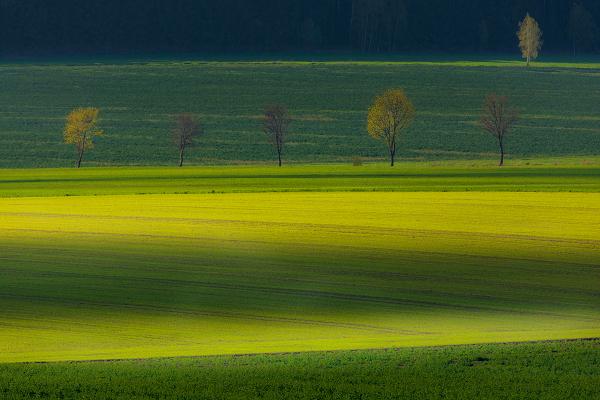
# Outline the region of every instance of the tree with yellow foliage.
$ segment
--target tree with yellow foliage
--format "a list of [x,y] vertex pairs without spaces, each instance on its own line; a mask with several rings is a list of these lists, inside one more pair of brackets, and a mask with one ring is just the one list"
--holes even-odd
[[67,117],[67,122],[64,131],[64,142],[67,144],[74,144],[77,150],[78,157],[76,165],[79,169],[85,152],[94,147],[93,138],[104,134],[101,130],[96,130],[100,111],[98,108],[77,108],[70,113]]
[[526,17],[520,23],[517,35],[519,39],[519,46],[521,50],[523,58],[527,60],[527,66],[529,67],[531,61],[537,59],[543,43],[542,38],[542,32],[536,20],[527,13]]
[[368,117],[367,128],[369,135],[375,139],[383,141],[388,147],[391,165],[393,168],[395,161],[395,157],[400,134],[410,126],[414,119],[415,115],[415,109],[412,103],[402,89],[393,89],[385,92],[375,98],[374,102],[369,110]]

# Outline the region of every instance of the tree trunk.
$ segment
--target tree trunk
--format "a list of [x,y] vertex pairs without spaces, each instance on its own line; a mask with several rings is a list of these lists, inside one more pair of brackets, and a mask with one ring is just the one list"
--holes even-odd
[[80,140],[79,157],[77,163],[77,168],[80,168],[84,154],[85,150],[87,136],[87,132],[85,132],[81,141]]
[[183,166],[184,158],[184,149],[181,149],[180,152],[180,156],[179,167],[182,167]]
[[391,142],[388,143],[389,152],[390,158],[390,163],[391,167],[394,167],[395,163],[395,158],[397,146],[396,145],[396,139],[394,138],[392,138]]
[[278,152],[278,164],[280,168],[282,165],[282,161],[281,152]]
[[504,164],[504,149],[503,142],[501,141],[499,142],[500,152],[500,160],[499,165],[501,168]]
[[81,149],[79,153],[79,157],[77,163],[77,168],[80,168],[81,166],[82,161],[84,153],[84,149]]
[[530,56],[527,56],[527,67],[531,66],[530,65],[530,60],[531,62]]

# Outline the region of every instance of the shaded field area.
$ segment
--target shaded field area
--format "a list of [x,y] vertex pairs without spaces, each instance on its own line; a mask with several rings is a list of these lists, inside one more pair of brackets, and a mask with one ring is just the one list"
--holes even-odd
[[489,399],[594,399],[600,397],[600,341],[593,341],[462,346],[453,347],[253,356],[123,361],[95,363],[19,364],[0,364],[0,394],[7,400],[38,398],[63,399],[93,398],[128,399],[160,398],[165,399],[349,399]]
[[61,143],[64,118],[72,108],[93,105],[102,109],[102,127],[107,133],[86,157],[88,165],[167,165],[177,162],[177,149],[169,142],[172,115],[182,112],[198,114],[206,125],[206,134],[188,156],[191,163],[211,164],[261,162],[274,159],[273,151],[261,130],[260,115],[266,104],[278,102],[286,104],[295,118],[284,155],[286,162],[347,162],[356,157],[369,160],[383,159],[386,153],[384,146],[370,139],[365,131],[367,109],[376,93],[391,87],[404,87],[417,108],[417,120],[400,145],[400,156],[409,159],[427,160],[493,157],[497,150],[494,141],[476,126],[484,96],[492,91],[507,95],[522,112],[522,119],[507,142],[509,157],[584,155],[597,154],[600,147],[600,117],[597,106],[600,102],[600,92],[596,83],[600,70],[599,63],[538,63],[531,69],[523,69],[523,63],[493,60],[446,62],[442,59],[427,62],[277,61],[267,62],[233,61],[99,61],[0,64],[0,167],[69,166],[74,164],[74,149]]
[[222,194],[13,198],[0,198],[0,362],[86,360],[398,347],[597,337],[600,331],[600,193],[423,192],[419,193],[306,192],[302,193],[226,193]]
[[119,168],[65,169],[40,169],[0,170],[0,197],[82,196],[89,195],[189,194],[273,192],[313,192],[350,191],[359,192],[472,191],[519,192],[523,191],[546,192],[600,192],[600,159],[596,157],[585,158],[532,159],[514,161],[512,166],[501,168],[496,167],[493,161],[459,161],[432,163],[400,163],[394,168],[381,164],[367,164],[355,167],[341,164],[285,166],[281,168],[265,166],[158,168],[123,167]]

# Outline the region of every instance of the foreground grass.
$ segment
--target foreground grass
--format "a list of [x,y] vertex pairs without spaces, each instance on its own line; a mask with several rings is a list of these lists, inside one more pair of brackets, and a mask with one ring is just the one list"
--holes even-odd
[[25,364],[0,364],[0,396],[7,400],[39,398],[58,399],[259,399],[412,399],[571,399],[600,399],[600,342],[595,341],[462,346],[456,347],[255,356],[123,361],[92,363]]
[[266,103],[280,102],[286,104],[295,118],[285,151],[285,161],[308,162],[347,162],[353,158],[381,159],[387,154],[383,145],[369,138],[365,131],[366,112],[375,94],[390,87],[404,87],[417,108],[417,120],[403,138],[400,148],[403,157],[422,160],[474,158],[489,158],[497,153],[496,142],[477,127],[483,97],[493,91],[507,96],[522,112],[522,119],[506,143],[507,151],[514,156],[556,156],[597,154],[600,141],[599,114],[600,92],[595,90],[600,69],[599,61],[569,63],[561,62],[537,63],[528,70],[516,57],[514,62],[498,60],[450,61],[430,57],[424,62],[351,62],[187,62],[179,60],[154,62],[75,62],[0,64],[2,87],[0,94],[0,167],[71,166],[74,162],[74,149],[61,143],[65,115],[76,106],[94,106],[102,108],[102,126],[108,134],[99,140],[96,149],[86,155],[86,163],[97,165],[167,165],[176,163],[177,151],[169,135],[173,114],[188,111],[201,116],[207,132],[189,153],[190,163],[215,164],[245,161],[265,161],[274,159],[273,151],[261,129],[260,115]]
[[477,191],[600,192],[600,159],[596,157],[583,158],[567,158],[511,160],[511,166],[498,168],[492,160],[470,161],[451,161],[423,163],[403,162],[392,168],[384,164],[367,164],[355,167],[347,164],[305,165],[287,165],[282,168],[261,165],[216,167],[156,168],[135,168],[47,169],[0,170],[0,197],[57,196],[139,194],[175,194],[253,192],[269,192],[386,191]]
[[600,333],[600,193],[398,192],[323,192],[319,193],[230,193],[226,194],[12,198],[0,198],[0,362],[124,358],[393,347],[595,337]]

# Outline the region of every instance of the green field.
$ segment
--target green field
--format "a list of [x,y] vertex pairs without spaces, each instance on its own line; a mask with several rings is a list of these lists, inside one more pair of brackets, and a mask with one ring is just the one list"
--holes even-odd
[[[0,63],[0,179],[0,399],[46,398],[349,399],[524,399],[600,399],[600,121],[599,60],[575,63],[560,59],[537,63],[527,71],[522,63],[489,59],[459,60],[351,60],[316,58],[320,60],[229,61],[119,60]],[[365,135],[365,112],[375,93],[393,86],[403,86],[417,107],[417,121],[402,140],[401,161],[394,169],[383,163],[385,148]],[[496,143],[476,126],[483,97],[491,91],[507,94],[523,115],[508,143],[508,167],[496,168]],[[65,114],[79,105],[101,107],[103,136],[80,170],[72,169],[74,150],[61,142]],[[274,154],[261,131],[260,114],[265,103],[284,102],[295,117],[282,169],[269,164]],[[189,155],[190,168],[172,168],[178,153],[169,141],[170,119],[178,112],[193,112],[203,119],[207,131]]]
[[[82,360],[376,348],[600,337],[600,198],[597,169],[592,166],[517,167],[510,169],[405,165],[385,175],[382,166],[351,167],[330,165],[289,167],[268,174],[264,168],[120,169],[39,171],[37,183],[30,170],[4,171],[9,178],[0,182],[0,306],[0,362]],[[181,194],[188,184],[196,194]],[[240,194],[240,180],[249,182]],[[489,191],[497,183],[504,191]],[[304,189],[298,182],[315,185]],[[156,193],[161,184],[166,194]],[[210,188],[217,179],[220,188]]]
[[381,400],[404,399],[410,400],[431,399],[528,399],[543,400],[552,399],[587,400],[600,398],[600,341],[505,345],[462,346],[445,348],[388,350],[255,356],[123,361],[106,363],[0,364],[0,396],[7,400],[39,398],[60,399],[224,399],[348,399]]
[[295,162],[347,162],[353,158],[380,159],[386,155],[385,148],[365,135],[366,111],[375,94],[390,87],[403,86],[417,107],[417,120],[402,142],[400,157],[422,160],[491,158],[497,151],[494,141],[476,126],[484,96],[493,91],[508,95],[522,111],[522,119],[506,145],[511,157],[594,155],[600,150],[600,92],[597,88],[600,66],[597,59],[576,63],[563,60],[537,63],[527,71],[521,61],[479,60],[471,62],[439,59],[426,62],[396,61],[327,61],[317,56],[320,62],[297,61],[139,61],[113,60],[0,63],[0,167],[72,166],[75,150],[60,143],[65,115],[76,106],[96,106],[101,108],[106,136],[98,140],[97,148],[88,154],[86,165],[166,165],[175,163],[177,150],[170,143],[169,129],[172,114],[186,111],[198,114],[204,120],[207,132],[188,156],[193,164],[211,164],[261,162],[273,159],[273,152],[262,133],[259,118],[265,103],[280,102],[288,105],[295,118],[284,159]]
[[401,163],[394,168],[380,164],[367,164],[358,167],[338,164],[285,166],[281,169],[269,166],[215,166],[211,167],[165,168],[131,167],[127,168],[53,169],[0,170],[0,197],[30,197],[100,195],[181,194],[278,192],[330,192],[334,191],[387,192],[485,191],[518,192],[524,191],[543,192],[600,192],[600,158],[596,157],[514,160],[511,167],[497,168],[493,160],[416,163]]

